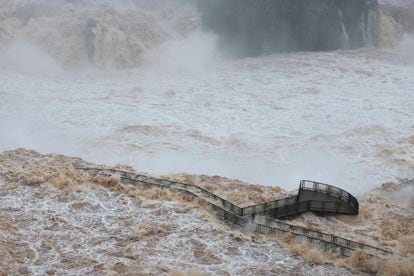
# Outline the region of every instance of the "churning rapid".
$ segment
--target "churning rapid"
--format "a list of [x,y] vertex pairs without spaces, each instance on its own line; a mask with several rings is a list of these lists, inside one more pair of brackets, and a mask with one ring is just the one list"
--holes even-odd
[[[99,1],[89,0],[0,0],[0,152],[0,194],[6,199],[0,202],[0,254],[5,257],[0,263],[0,273],[126,273],[139,270],[151,274],[210,273],[261,274],[278,273],[349,274],[361,271],[386,273],[399,268],[401,273],[412,273],[408,261],[413,258],[413,207],[414,149],[414,3],[408,0],[311,0],[240,1],[152,0]],[[295,224],[339,235],[346,229],[347,237],[389,249],[408,257],[383,266],[369,263],[360,255],[347,262],[336,256],[317,258],[321,253],[315,248],[302,252],[303,245],[281,241],[229,226],[206,213],[202,204],[163,190],[129,190],[113,179],[97,179],[80,175],[73,169],[76,164],[93,165],[79,159],[55,154],[45,155],[29,150],[15,148],[29,148],[43,153],[56,152],[101,164],[129,164],[136,170],[154,174],[189,173],[170,176],[200,183],[241,204],[282,196],[297,188],[300,179],[310,179],[339,186],[358,196],[361,201],[361,214],[355,218],[340,217],[326,218],[310,214],[291,220]],[[221,177],[233,178],[268,186],[255,186]],[[309,263],[324,263],[328,259],[341,270],[330,265],[313,266]]]

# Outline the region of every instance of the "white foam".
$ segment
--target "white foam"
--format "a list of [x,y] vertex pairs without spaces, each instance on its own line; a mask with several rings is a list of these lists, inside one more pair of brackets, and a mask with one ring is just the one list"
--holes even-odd
[[158,173],[184,171],[192,173],[218,174],[257,183],[282,186],[289,190],[296,188],[300,179],[306,178],[341,186],[359,193],[397,177],[413,177],[413,148],[408,139],[413,133],[413,66],[394,62],[392,53],[373,50],[347,52],[285,54],[245,60],[215,62],[200,74],[185,70],[178,75],[142,67],[134,70],[108,73],[87,73],[82,75],[49,77],[18,74],[3,70],[0,79],[2,103],[0,107],[1,149],[20,147],[33,147],[42,151],[56,151],[85,158],[102,163],[125,163],[134,165],[137,169]]
[[[413,63],[409,62],[411,43],[405,42],[395,51],[370,49],[324,53],[293,53],[234,61],[221,58],[215,50],[215,36],[198,31],[189,32],[198,25],[191,1],[127,1],[105,2],[79,0],[58,2],[38,1],[2,1],[0,19],[8,34],[24,40],[16,44],[0,42],[6,51],[0,57],[0,148],[29,147],[48,152],[56,151],[104,163],[129,163],[138,169],[158,173],[182,172],[216,174],[268,185],[280,185],[289,190],[296,188],[300,179],[306,178],[326,182],[362,193],[383,181],[391,181],[398,177],[413,177],[413,148],[409,137],[413,135]],[[86,20],[91,16],[100,22],[100,61],[103,67],[114,63],[114,53],[125,53],[124,45],[132,45],[124,56],[134,64],[140,64],[137,69],[109,72],[84,70],[67,73],[57,64],[61,61],[86,61],[82,42]],[[131,40],[133,44],[111,44],[120,39],[125,42]],[[125,33],[125,26],[134,27]]]

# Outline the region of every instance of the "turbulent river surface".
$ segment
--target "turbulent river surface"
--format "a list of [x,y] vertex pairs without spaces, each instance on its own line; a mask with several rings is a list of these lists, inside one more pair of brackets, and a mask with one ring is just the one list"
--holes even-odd
[[[289,189],[296,188],[299,179],[306,178],[338,185],[359,194],[385,181],[393,181],[399,177],[413,177],[414,85],[414,66],[409,56],[373,49],[324,53],[295,53],[232,61],[215,61],[207,44],[212,42],[202,35],[195,35],[183,42],[185,47],[198,47],[187,51],[179,45],[168,46],[152,64],[145,67],[126,71],[107,73],[88,72],[69,75],[31,75],[1,69],[0,82],[1,103],[0,107],[1,149],[24,147],[34,148],[46,152],[60,152],[83,157],[89,160],[105,163],[126,163],[142,170],[158,173],[181,172],[216,174],[268,185],[281,185]],[[194,58],[200,67],[193,67]]]
[[[202,272],[222,274],[341,274],[379,271],[355,259],[344,265],[338,258],[326,265],[309,253],[305,260],[298,244],[285,246],[277,241],[223,223],[204,211],[202,205],[165,191],[132,192],[112,187],[74,172],[72,164],[85,164],[80,159],[25,150],[7,151],[18,148],[28,148],[44,153],[56,152],[101,164],[128,164],[138,171],[161,175],[184,172],[193,175],[220,175],[217,193],[240,198],[240,204],[251,203],[245,193],[274,195],[270,191],[291,191],[298,188],[299,179],[309,179],[339,186],[361,199],[361,215],[356,218],[326,218],[308,214],[296,219],[292,223],[352,238],[412,256],[414,249],[413,189],[399,188],[400,179],[414,179],[414,37],[406,34],[391,48],[367,48],[350,51],[284,53],[253,58],[229,59],[216,50],[217,36],[200,30],[197,12],[186,0],[152,6],[144,1],[125,1],[136,4],[113,6],[109,2],[101,7],[93,1],[57,1],[55,6],[45,1],[24,6],[25,1],[0,1],[0,153],[0,230],[0,254],[6,256],[0,263],[0,273],[71,274],[129,273],[182,275],[184,271],[197,275]],[[92,14],[97,19],[95,55],[88,61],[83,48],[84,24]],[[383,269],[384,274],[403,266],[412,274],[406,259]],[[381,1],[393,5],[411,5],[411,1]],[[254,187],[221,176],[262,185]],[[361,266],[352,271],[354,261]],[[235,194],[228,192],[230,184]],[[384,182],[391,182],[377,190]]]

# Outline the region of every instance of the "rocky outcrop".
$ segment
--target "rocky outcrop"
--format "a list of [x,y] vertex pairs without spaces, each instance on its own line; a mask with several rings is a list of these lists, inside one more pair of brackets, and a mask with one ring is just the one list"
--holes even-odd
[[280,51],[322,51],[340,49],[353,49],[377,43],[377,26],[378,4],[377,0],[257,0],[253,1],[243,0],[216,0],[204,1],[200,0],[199,5],[202,15],[203,26],[207,29],[216,32],[219,36],[221,45],[240,55],[251,56]]

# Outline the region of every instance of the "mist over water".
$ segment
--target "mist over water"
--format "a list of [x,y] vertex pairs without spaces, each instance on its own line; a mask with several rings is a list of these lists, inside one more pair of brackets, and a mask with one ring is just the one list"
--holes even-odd
[[412,65],[414,62],[414,50],[413,52],[414,46],[414,34],[404,34],[403,38],[394,51],[398,54],[400,55],[400,61],[409,65]]
[[[273,22],[272,11],[258,18],[252,10],[241,10],[241,23],[225,27],[242,27],[240,37],[223,37],[223,33],[207,26],[197,0],[0,0],[0,220],[0,274],[124,274],[191,275],[200,273],[248,275],[269,274],[352,275],[356,273],[412,275],[414,247],[414,16],[414,6],[410,0],[380,0],[380,11],[354,14],[332,3],[377,3],[369,0],[245,0],[205,0],[204,3],[229,4],[281,3],[297,12],[303,10],[294,6],[300,2],[306,13],[299,21],[288,20],[297,32],[287,39],[277,26],[260,24]],[[355,195],[359,202],[359,216],[323,216],[309,212],[286,219],[289,225],[326,233],[392,251],[397,254],[370,259],[362,250],[346,258],[299,239],[290,235],[262,235],[253,231],[253,226],[239,227],[217,219],[204,200],[173,190],[122,184],[119,178],[80,173],[76,168],[100,165],[120,169],[162,175],[171,180],[199,185],[240,206],[247,206],[296,194],[300,179],[315,180],[337,186]],[[246,22],[256,27],[238,47],[227,47],[246,35]],[[368,22],[376,22],[377,32],[368,38]],[[322,32],[318,25],[321,21],[327,24]],[[256,215],[256,224],[265,222]],[[314,15],[329,14],[328,18]]]
[[15,41],[10,44],[2,47],[0,57],[0,63],[3,69],[5,69],[17,72],[31,74],[63,74],[64,70],[59,63],[55,60],[45,51],[42,48],[24,40]]
[[[414,68],[409,58],[412,54],[412,39],[409,35],[395,48],[389,50],[373,49],[326,52],[300,52],[234,60],[217,50],[219,38],[215,33],[202,31],[196,7],[189,1],[115,1],[99,2],[83,1],[37,2],[33,9],[12,7],[29,3],[24,1],[3,1],[1,14],[0,95],[0,150],[23,147],[78,156],[100,163],[124,163],[133,165],[136,169],[156,173],[184,172],[202,174],[216,174],[268,185],[281,185],[288,190],[297,188],[300,178],[325,182],[361,193],[386,181],[392,181],[399,177],[413,177],[413,107]],[[86,21],[93,17],[98,26],[93,31],[96,41],[91,64],[84,47]]]
[[198,31],[194,31],[187,36],[181,39],[167,41],[154,49],[147,54],[144,63],[144,67],[150,71],[162,74],[171,75],[177,75],[186,74],[191,75],[204,74],[213,71],[216,64],[220,62],[221,56],[216,50],[217,36],[213,33],[209,33]]

